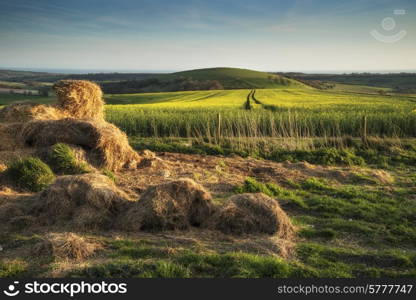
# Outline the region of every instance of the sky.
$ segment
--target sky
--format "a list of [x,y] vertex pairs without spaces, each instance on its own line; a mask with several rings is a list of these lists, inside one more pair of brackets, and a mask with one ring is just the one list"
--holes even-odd
[[236,67],[267,71],[336,71],[383,71],[416,70],[416,1],[412,0],[290,0],[208,0],[63,0],[0,0],[0,68],[14,67],[19,68],[136,71],[176,71],[212,67]]

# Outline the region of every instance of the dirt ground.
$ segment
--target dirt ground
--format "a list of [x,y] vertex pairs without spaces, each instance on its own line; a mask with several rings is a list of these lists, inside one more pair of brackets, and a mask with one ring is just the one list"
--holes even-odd
[[151,161],[145,166],[138,170],[125,170],[117,174],[117,185],[127,193],[134,198],[149,186],[180,178],[190,178],[201,184],[211,192],[216,199],[226,197],[234,191],[235,186],[242,184],[247,177],[254,177],[263,182],[272,182],[284,186],[291,182],[296,182],[304,180],[310,177],[319,177],[334,180],[340,183],[347,183],[353,181],[357,173],[367,173],[381,181],[385,181],[388,174],[378,171],[356,167],[338,167],[314,165],[305,162],[293,163],[287,162],[281,163],[251,158],[244,158],[237,156],[226,157],[189,154],[167,153],[157,153],[157,158]]

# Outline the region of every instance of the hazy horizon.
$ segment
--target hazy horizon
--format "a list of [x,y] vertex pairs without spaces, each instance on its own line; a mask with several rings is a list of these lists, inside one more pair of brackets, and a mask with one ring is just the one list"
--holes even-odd
[[[0,66],[23,69],[140,71],[165,72],[223,66],[274,72],[396,72],[416,70],[416,40],[414,32],[416,28],[416,2],[408,0],[389,1],[385,0],[358,0],[346,1],[312,0],[282,1],[260,0],[255,2],[244,0],[221,1],[217,0],[205,1],[121,0],[117,1],[103,0],[60,2],[49,0],[30,1],[26,0],[0,1]],[[369,33],[374,30],[383,37],[392,37],[402,32],[406,33],[395,42],[389,43],[381,41]],[[395,14],[398,10],[403,13]]]
[[[185,71],[189,70],[146,70],[130,69],[132,70],[124,69],[72,69],[50,68],[34,68],[26,67],[28,68],[16,67],[6,67],[0,66],[0,71],[10,70],[13,71],[19,71],[42,72],[50,73],[67,74],[77,74],[100,73],[156,73],[171,73]],[[264,70],[252,69],[252,70],[264,72],[275,73],[294,73],[317,74],[340,74],[363,73],[385,74],[392,73],[416,73],[416,69],[398,70],[290,70],[286,71],[274,70]]]

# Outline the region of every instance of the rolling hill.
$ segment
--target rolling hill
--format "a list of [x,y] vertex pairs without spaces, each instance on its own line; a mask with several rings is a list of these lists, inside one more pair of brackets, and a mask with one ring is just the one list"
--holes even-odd
[[304,85],[294,79],[290,79],[280,75],[246,69],[232,68],[207,68],[205,69],[198,69],[174,73],[162,76],[159,78],[186,78],[194,80],[213,80],[217,81],[226,89],[240,89],[263,88],[274,88],[294,86],[298,87]]
[[253,89],[276,88],[311,88],[294,79],[287,78],[281,75],[244,69],[234,68],[208,68],[206,69],[198,69],[167,74],[160,74],[151,78],[140,80],[136,80],[113,82],[104,82],[101,85],[105,93],[112,94],[142,93],[145,92],[166,92],[185,91],[208,90]]

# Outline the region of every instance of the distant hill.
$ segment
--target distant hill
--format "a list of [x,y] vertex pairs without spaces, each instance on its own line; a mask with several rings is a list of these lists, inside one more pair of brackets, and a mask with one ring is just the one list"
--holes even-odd
[[283,76],[275,74],[244,69],[232,68],[211,68],[207,69],[199,69],[168,74],[164,74],[140,81],[105,82],[101,84],[105,93],[113,94],[122,93],[159,92],[187,91],[198,90],[212,90],[233,89],[276,88],[307,87],[304,84],[296,80],[287,78]]
[[279,75],[286,76],[293,79],[308,83],[321,82],[328,83],[328,82],[345,84],[369,86],[389,88],[398,93],[416,93],[416,73],[388,73],[384,74],[372,73],[362,73],[340,74],[316,74],[294,73],[276,73]]
[[58,74],[42,72],[22,71],[8,70],[0,69],[0,80],[3,81],[8,81],[19,82],[23,80],[37,80],[37,78],[42,77],[60,75]]
[[141,80],[153,77],[160,75],[161,74],[149,73],[97,73],[75,74],[65,74],[55,73],[39,72],[25,71],[3,70],[0,69],[0,81],[24,82],[28,81],[45,82],[55,82],[59,80],[67,79],[71,79],[88,80],[99,82],[110,81],[114,81]]
[[280,75],[246,69],[232,68],[208,68],[206,69],[199,69],[174,73],[165,75],[162,76],[165,78],[190,78],[194,80],[217,80],[225,89],[262,88],[273,88],[293,86],[302,86],[303,84],[297,81]]
[[0,70],[0,81],[30,84],[37,83],[50,83],[65,79],[74,79],[89,80],[97,82],[101,85],[105,93],[129,93],[152,92],[186,91],[197,90],[245,89],[305,87],[304,84],[294,79],[288,78],[282,75],[237,68],[208,68],[165,74],[139,73],[102,73],[80,74],[63,74],[39,72],[22,71]]

